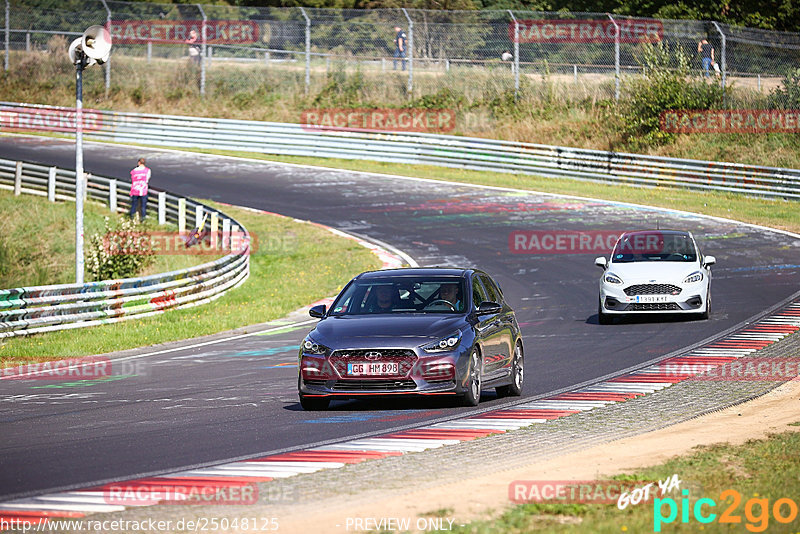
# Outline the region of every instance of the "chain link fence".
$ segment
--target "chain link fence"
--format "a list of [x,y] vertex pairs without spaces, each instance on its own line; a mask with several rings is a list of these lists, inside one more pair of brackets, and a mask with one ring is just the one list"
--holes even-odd
[[[12,70],[34,52],[65,46],[91,24],[107,25],[115,42],[111,60],[102,71],[107,91],[113,82],[121,85],[139,83],[144,73],[165,79],[175,93],[190,91],[205,95],[270,90],[292,94],[325,95],[333,83],[347,87],[354,77],[362,91],[378,101],[405,101],[454,92],[461,95],[518,92],[521,87],[544,81],[578,97],[619,97],[627,78],[645,73],[641,49],[654,41],[684,53],[695,70],[728,86],[732,85],[767,94],[780,86],[788,71],[800,65],[800,34],[737,27],[711,21],[661,20],[618,16],[605,13],[506,11],[445,11],[402,9],[349,10],[345,9],[245,7],[87,0],[83,12],[6,6],[3,16],[5,70]],[[705,66],[701,56],[713,49],[714,61]],[[704,38],[710,47],[698,46]]]

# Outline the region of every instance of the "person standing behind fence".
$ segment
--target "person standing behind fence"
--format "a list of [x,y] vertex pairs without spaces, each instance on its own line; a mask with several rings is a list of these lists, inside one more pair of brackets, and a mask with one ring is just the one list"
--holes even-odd
[[396,35],[394,41],[395,47],[393,65],[393,70],[397,70],[397,58],[401,58],[402,66],[402,70],[406,71],[407,43],[407,35],[399,26],[395,26],[394,31],[395,29]]
[[191,62],[195,65],[199,65],[201,52],[200,47],[197,43],[198,38],[198,34],[195,30],[191,30],[189,38],[185,41],[189,46],[188,52]]
[[710,77],[710,70],[714,62],[714,48],[706,39],[702,39],[698,44],[698,53],[700,53],[705,77]]
[[145,158],[139,158],[137,167],[130,171],[132,185],[130,193],[131,205],[129,214],[132,219],[137,211],[137,204],[140,205],[141,220],[144,221],[146,216],[146,212],[148,189],[148,185],[151,175],[151,170],[145,166]]

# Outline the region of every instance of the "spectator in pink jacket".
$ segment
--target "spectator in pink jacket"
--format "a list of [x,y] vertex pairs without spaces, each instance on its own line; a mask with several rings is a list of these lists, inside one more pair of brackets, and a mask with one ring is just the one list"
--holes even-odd
[[137,210],[137,204],[140,204],[141,220],[144,221],[146,214],[148,188],[148,184],[151,176],[151,170],[145,166],[145,158],[139,158],[137,167],[130,171],[132,185],[130,193],[131,202],[130,213],[130,217],[133,218]]

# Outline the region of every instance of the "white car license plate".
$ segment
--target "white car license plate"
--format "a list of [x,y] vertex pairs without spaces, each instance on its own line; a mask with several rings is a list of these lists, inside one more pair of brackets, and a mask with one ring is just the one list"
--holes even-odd
[[664,295],[637,295],[635,298],[635,302],[640,303],[655,303],[668,302],[668,296]]
[[394,375],[399,374],[399,366],[398,362],[355,362],[347,364],[347,372],[348,376],[373,376]]

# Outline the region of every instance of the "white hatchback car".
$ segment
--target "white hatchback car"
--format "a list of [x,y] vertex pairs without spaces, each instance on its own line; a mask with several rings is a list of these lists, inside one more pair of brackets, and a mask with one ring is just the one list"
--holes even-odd
[[675,314],[695,314],[707,319],[711,310],[711,267],[716,261],[713,256],[702,256],[691,233],[685,231],[663,230],[647,230],[623,233],[615,244],[610,260],[600,257],[596,258],[595,264],[604,270],[600,283],[598,318],[600,324],[609,324],[614,315],[666,313]]

